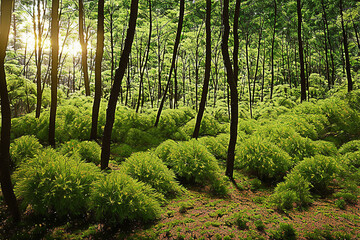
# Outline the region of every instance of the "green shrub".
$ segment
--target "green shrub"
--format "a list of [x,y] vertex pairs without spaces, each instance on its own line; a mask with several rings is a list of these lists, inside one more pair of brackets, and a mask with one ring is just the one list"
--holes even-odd
[[271,233],[269,238],[273,240],[295,240],[297,235],[295,230],[291,224],[284,223],[280,223],[280,224],[279,228]]
[[96,165],[100,164],[101,160],[101,148],[96,142],[90,141],[83,141],[81,142],[77,140],[71,140],[61,145],[60,152],[65,155],[69,157],[80,157],[80,159],[89,162],[95,163]]
[[127,144],[123,143],[119,144],[113,145],[111,147],[111,153],[115,156],[115,160],[119,162],[123,161],[126,158],[130,157],[133,152],[135,152],[134,148],[133,148]]
[[320,155],[316,155],[315,157],[307,158],[305,159],[296,166],[294,168],[292,171],[295,174],[300,174],[304,178],[311,183],[313,191],[320,193],[326,193],[334,179],[339,176],[340,172],[344,171],[343,167],[337,160],[333,158]]
[[285,181],[278,184],[275,189],[274,193],[270,198],[270,202],[274,204],[278,209],[283,210],[287,210],[291,209],[295,206],[300,207],[300,208],[309,204],[313,201],[310,192],[310,183],[298,173],[291,173],[285,177]]
[[343,158],[346,163],[355,167],[358,168],[360,167],[360,140],[354,140],[344,144],[340,147],[339,152],[341,154],[343,154]]
[[212,186],[212,190],[216,193],[222,195],[226,194],[228,190],[223,176],[221,175],[219,167],[216,158],[212,154],[207,151],[207,149],[196,140],[192,140],[185,142],[181,142],[174,146],[170,151],[168,157],[164,160],[167,165],[174,171],[176,175],[190,183],[206,184],[210,184]]
[[259,219],[254,221],[255,226],[258,231],[264,231],[265,227],[265,225],[262,220]]
[[51,149],[47,149],[20,166],[14,174],[15,183],[15,192],[18,197],[24,200],[21,202],[26,206],[30,204],[36,213],[43,215],[47,215],[49,210],[54,212],[61,217],[68,215],[77,215],[86,211],[89,199],[90,189],[93,182],[101,176],[100,170],[92,164],[82,162],[75,159],[64,157]]
[[161,212],[160,204],[158,200],[161,196],[155,193],[155,190],[149,186],[135,180],[123,172],[115,171],[95,183],[90,196],[90,207],[95,213],[96,219],[111,225],[120,224],[127,220],[134,220],[147,222],[155,219],[159,217]]
[[129,145],[133,147],[145,150],[152,146],[158,145],[160,140],[157,136],[154,136],[148,133],[143,131],[136,128],[130,128],[126,134],[126,136],[124,142]]
[[169,139],[160,144],[155,150],[155,154],[162,160],[167,163],[168,166],[171,166],[171,162],[168,159],[170,154],[173,148],[174,149],[177,145],[177,143],[173,140]]
[[221,134],[216,137],[209,137],[211,136],[203,137],[198,139],[200,143],[206,147],[208,151],[212,154],[218,159],[226,160],[227,158],[227,154],[229,139],[229,135],[227,134]]
[[15,166],[18,166],[23,162],[30,158],[33,158],[39,151],[42,147],[37,138],[33,136],[22,136],[22,137],[15,139],[15,140],[10,146],[10,153],[12,161]]
[[234,214],[234,222],[237,227],[241,230],[249,229],[248,228],[247,223],[249,222],[249,218],[246,214],[242,212],[239,212]]
[[178,183],[175,180],[175,175],[172,170],[168,169],[164,163],[157,157],[153,153],[147,152],[141,152],[133,154],[130,158],[125,160],[122,164],[122,170],[130,176],[138,180],[146,183],[150,185],[155,189],[165,195],[169,194],[173,194],[180,193],[182,190]]
[[334,143],[327,141],[320,140],[316,141],[313,141],[312,144],[313,152],[319,154],[319,155],[330,156],[336,156],[338,153],[337,149]]
[[305,157],[309,157],[315,155],[314,148],[310,139],[303,137],[298,133],[290,126],[279,124],[275,127],[273,127],[273,124],[267,124],[261,128],[258,132],[259,138],[268,138],[268,140],[276,145],[285,151],[293,158],[294,162],[299,162]]
[[283,177],[293,164],[289,155],[283,150],[266,139],[262,138],[258,136],[253,136],[245,140],[241,146],[237,148],[236,156],[235,167],[242,169],[244,169],[248,172],[256,176],[262,180],[268,180],[270,179],[279,180]]

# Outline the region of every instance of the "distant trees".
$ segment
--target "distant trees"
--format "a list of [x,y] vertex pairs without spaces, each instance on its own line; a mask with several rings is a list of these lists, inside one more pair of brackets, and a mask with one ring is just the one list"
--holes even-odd
[[14,1],[12,0],[2,0],[1,3],[0,36],[0,87],[1,109],[1,131],[0,154],[0,178],[1,188],[5,201],[9,208],[11,214],[15,222],[18,222],[20,219],[20,214],[17,203],[16,198],[14,193],[10,175],[10,156],[9,152],[10,144],[11,116],[10,105],[8,95],[6,77],[4,64],[5,64],[6,49],[8,44],[8,37],[10,29],[11,19]]
[[301,0],[297,0],[297,8],[298,24],[297,28],[298,34],[298,38],[299,54],[300,68],[301,88],[301,101],[307,100],[306,99],[306,82],[305,75],[304,58],[303,51],[302,32],[302,23]]
[[79,36],[81,47],[82,52],[81,59],[82,70],[84,75],[84,79],[85,91],[86,96],[90,96],[90,87],[88,70],[87,55],[87,49],[88,39],[84,37],[84,20],[85,22],[84,15],[84,9],[83,0],[79,0],[78,5],[79,3]]

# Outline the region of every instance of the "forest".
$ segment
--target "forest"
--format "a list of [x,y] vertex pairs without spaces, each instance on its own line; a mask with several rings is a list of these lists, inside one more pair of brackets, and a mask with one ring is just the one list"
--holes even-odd
[[287,239],[360,239],[360,3],[356,0],[179,0],[1,0],[0,19],[0,91],[1,107],[0,172],[0,239]]

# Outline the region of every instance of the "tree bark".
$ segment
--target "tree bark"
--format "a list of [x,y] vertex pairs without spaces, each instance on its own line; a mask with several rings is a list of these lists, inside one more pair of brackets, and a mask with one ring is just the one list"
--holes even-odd
[[178,47],[179,46],[182,29],[184,14],[184,10],[185,0],[180,0],[180,9],[178,25],[177,31],[174,48],[173,51],[172,61],[170,69],[170,71],[168,79],[167,84],[164,91],[161,103],[160,104],[156,119],[154,126],[157,127],[160,119],[161,114],[166,98],[166,97],[171,80],[171,78],[172,72],[175,67],[175,64]]
[[353,89],[353,84],[351,74],[351,67],[349,54],[348,47],[348,43],[346,30],[343,17],[343,0],[340,0],[340,7],[341,23],[342,29],[343,41],[345,56],[345,63],[346,72],[348,83],[348,92],[352,91]]
[[95,63],[95,93],[93,105],[92,116],[92,126],[91,130],[90,139],[94,140],[97,139],[98,118],[100,106],[102,91],[101,84],[102,86],[101,73],[101,68],[104,49],[104,0],[98,0],[98,13],[97,36],[97,43]]
[[14,222],[20,222],[20,213],[17,202],[16,197],[14,193],[10,175],[10,156],[9,152],[10,144],[11,115],[10,105],[7,87],[5,70],[4,66],[6,53],[6,49],[8,44],[8,37],[10,29],[11,17],[14,1],[12,0],[2,0],[1,3],[0,48],[0,86],[1,108],[1,131],[0,154],[0,177],[1,187],[5,202],[8,206],[10,212],[13,218]]
[[297,0],[297,6],[298,24],[298,38],[299,50],[300,68],[301,87],[301,101],[307,100],[306,99],[306,86],[305,71],[304,64],[303,47],[301,29],[302,18],[301,7],[301,0]]
[[58,11],[59,7],[59,0],[52,0],[52,12],[51,17],[52,15],[51,28],[51,84],[51,103],[50,110],[49,133],[49,144],[55,148],[55,125],[57,105],[57,94],[58,74],[57,76],[58,70],[58,64],[59,42],[59,15]]
[[84,36],[84,13],[83,0],[79,0],[79,35],[82,52],[82,62],[81,60],[82,66],[82,70],[84,75],[84,79],[85,91],[86,96],[90,96],[90,88],[88,72],[87,55],[87,41],[85,41]]
[[206,3],[206,21],[205,25],[206,31],[206,49],[205,70],[205,74],[202,95],[197,116],[195,127],[192,137],[197,139],[199,135],[200,128],[201,122],[205,108],[207,97],[210,78],[211,66],[211,12],[211,0],[207,0]]
[[233,69],[231,63],[228,46],[229,34],[230,30],[229,21],[229,0],[224,0],[223,15],[222,14],[223,24],[224,30],[222,40],[222,51],[224,62],[226,68],[227,80],[229,87],[230,85],[231,109],[231,113],[230,134],[230,138],[227,156],[226,172],[225,174],[231,179],[233,179],[233,174],[235,155],[235,149],[237,137],[238,119],[238,94],[236,84],[236,78],[234,75]]
[[138,0],[132,0],[131,5],[128,29],[122,54],[119,63],[119,67],[116,69],[115,74],[114,82],[112,87],[106,115],[106,122],[104,130],[102,146],[101,157],[101,169],[103,170],[107,168],[109,163],[110,153],[111,135],[113,127],[115,116],[116,106],[119,95],[122,80],[126,70],[128,63],[135,32],[136,23],[138,12]]
[[[41,76],[41,69],[42,49],[42,24],[40,20],[40,0],[38,0],[37,3],[37,13],[38,11],[37,18],[37,23],[36,25],[35,18],[35,10],[34,13],[33,20],[34,28],[35,38],[37,38],[35,42],[35,48],[36,68],[36,73],[37,93],[37,100],[35,117],[38,118],[40,117],[42,101],[42,97]],[[35,2],[34,0],[34,4],[35,6]]]

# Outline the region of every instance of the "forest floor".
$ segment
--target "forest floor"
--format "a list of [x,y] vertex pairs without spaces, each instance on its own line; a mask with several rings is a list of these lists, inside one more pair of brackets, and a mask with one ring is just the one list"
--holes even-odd
[[[267,205],[266,200],[272,193],[272,187],[260,186],[255,190],[248,181],[236,177],[235,184],[231,183],[231,192],[227,198],[212,197],[207,188],[189,187],[187,193],[183,195],[170,200],[163,207],[164,211],[160,219],[146,225],[132,222],[115,228],[110,228],[95,222],[88,215],[77,219],[58,219],[54,218],[46,219],[33,216],[30,209],[23,214],[23,221],[18,226],[14,226],[9,219],[0,192],[0,239],[274,239],[281,223],[291,224],[297,233],[297,239],[360,239],[360,200],[354,205],[347,205],[345,209],[341,209],[335,206],[334,200],[328,197],[324,199],[316,199],[311,206],[303,210],[295,210],[287,212],[279,212]],[[239,227],[239,218],[245,225]]]

